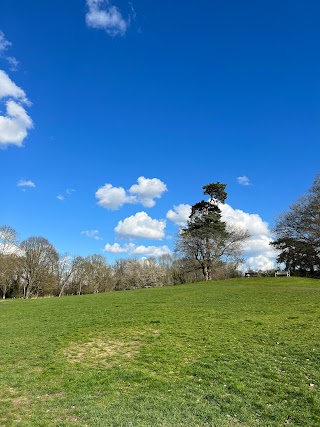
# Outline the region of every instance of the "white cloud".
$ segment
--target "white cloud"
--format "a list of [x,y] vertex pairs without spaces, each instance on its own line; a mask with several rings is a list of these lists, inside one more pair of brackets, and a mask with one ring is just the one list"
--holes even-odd
[[250,257],[247,259],[244,267],[243,270],[247,270],[252,269],[250,270],[256,271],[260,270],[263,271],[270,270],[274,268],[275,268],[275,264],[272,260],[267,257],[262,255],[259,255],[255,257]]
[[166,221],[153,219],[145,212],[139,212],[134,215],[127,218],[122,221],[119,221],[118,225],[115,227],[115,231],[118,235],[122,237],[137,238],[145,238],[154,239],[158,240],[163,238],[165,234],[164,230],[166,226]]
[[267,270],[275,267],[276,252],[270,245],[272,238],[268,223],[262,220],[258,214],[250,214],[237,209],[233,209],[229,204],[224,204],[219,206],[222,212],[222,220],[229,224],[235,224],[233,225],[247,229],[251,236],[244,245],[243,256],[245,259],[244,269],[249,268],[256,270]]
[[102,187],[99,188],[95,194],[96,198],[99,200],[98,205],[111,210],[116,210],[126,203],[132,203],[135,201],[131,197],[127,196],[126,191],[121,187],[114,187],[110,184],[107,183]]
[[70,196],[73,192],[77,191],[76,190],[72,188],[68,188],[65,190],[65,194],[67,195],[60,194],[56,196],[57,199],[61,201],[62,201],[66,200],[67,196]]
[[235,209],[226,203],[224,204],[220,204],[220,208],[222,213],[222,217],[223,221],[237,225],[241,226],[249,231],[253,235],[259,235],[270,236],[270,231],[267,222],[263,221],[258,214],[250,214],[238,209]]
[[114,37],[119,35],[123,36],[126,32],[129,24],[130,23],[123,18],[121,13],[117,7],[111,4],[109,0],[85,0],[88,7],[88,11],[86,15],[86,22],[87,26],[92,28],[105,30],[110,36]]
[[88,237],[89,238],[91,238],[95,240],[102,240],[102,239],[99,235],[99,230],[84,230],[86,231],[81,231],[80,235],[81,234],[82,234]]
[[130,252],[130,248],[133,247],[134,249],[135,245],[133,244],[127,244],[123,246],[121,246],[117,243],[115,243],[112,245],[108,243],[107,243],[104,248],[104,251],[112,253],[126,253]]
[[139,203],[146,207],[153,207],[155,204],[154,198],[160,198],[163,193],[167,190],[166,184],[157,178],[150,179],[143,177],[138,177],[138,184],[133,184],[127,192],[123,187],[114,187],[112,184],[108,183],[98,189],[95,195],[98,200],[98,205],[111,210],[117,210],[125,204],[137,204]]
[[10,65],[10,70],[13,71],[17,71],[19,63],[19,61],[14,57],[8,57],[6,58]]
[[12,45],[12,43],[7,40],[3,32],[1,30],[0,33],[0,54],[5,51],[8,47]]
[[167,213],[166,217],[170,220],[174,222],[176,224],[181,227],[185,227],[187,224],[187,222],[191,213],[191,205],[187,204],[181,204],[177,206],[176,207],[175,205],[173,210],[170,209]]
[[171,252],[168,246],[162,246],[158,247],[154,246],[145,246],[141,245],[137,246],[135,244],[131,243],[121,246],[117,243],[111,244],[107,243],[104,248],[104,251],[114,253],[114,254],[118,253],[128,253],[131,255],[140,255],[157,257],[166,254],[170,254]]
[[30,180],[29,181],[21,179],[17,184],[18,187],[24,187],[35,188],[36,186],[34,182]]
[[237,177],[237,180],[240,185],[248,186],[251,185],[250,180],[247,176],[239,176],[241,177]]
[[0,100],[6,98],[12,98],[6,101],[6,115],[0,115],[0,147],[12,144],[20,147],[27,135],[29,129],[33,128],[33,124],[32,120],[27,113],[24,107],[22,107],[21,102],[27,105],[31,105],[27,98],[25,92],[15,84],[3,70],[0,70]]
[[4,57],[9,63],[10,65],[10,70],[12,71],[16,71],[19,64],[19,62],[16,58],[12,56],[8,56],[4,55],[4,53],[7,49],[8,47],[12,46],[12,43],[7,40],[3,32],[1,30],[0,32],[0,56]]
[[137,179],[138,183],[131,186],[128,192],[135,196],[137,203],[141,203],[144,207],[152,207],[157,203],[153,200],[156,198],[160,198],[165,191],[167,191],[167,185],[158,178],[149,179],[142,176]]
[[[0,147],[5,146],[10,144],[15,145],[21,147],[25,138],[26,138],[29,129],[33,128],[33,124],[32,120],[28,115],[25,109],[15,101],[11,100],[6,103],[6,116],[0,116]],[[1,88],[1,81],[0,86]]]
[[66,194],[69,195],[70,195],[74,192],[76,192],[76,190],[72,188],[67,188],[66,190]]
[[154,246],[145,246],[141,245],[136,247],[135,248],[132,252],[132,254],[150,256],[154,257],[158,257],[162,255],[169,254],[171,253],[170,249],[166,245],[158,247]]
[[0,71],[0,99],[7,97],[13,98],[20,101],[26,103],[27,105],[31,105],[27,98],[25,92],[12,81],[5,71],[1,70]]

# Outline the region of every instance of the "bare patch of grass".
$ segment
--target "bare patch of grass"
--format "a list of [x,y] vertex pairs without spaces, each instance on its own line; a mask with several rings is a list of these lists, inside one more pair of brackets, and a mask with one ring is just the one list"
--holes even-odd
[[110,340],[105,340],[98,337],[87,342],[81,343],[72,343],[65,349],[64,354],[67,359],[70,363],[76,363],[84,365],[88,367],[95,367],[104,366],[109,368],[122,363],[138,354],[141,344],[136,341],[123,341],[114,339]]

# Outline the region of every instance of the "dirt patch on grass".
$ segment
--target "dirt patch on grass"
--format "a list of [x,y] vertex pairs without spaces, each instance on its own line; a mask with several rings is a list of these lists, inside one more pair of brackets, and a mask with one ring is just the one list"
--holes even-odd
[[97,367],[101,366],[110,367],[121,364],[135,356],[139,351],[141,345],[139,342],[135,341],[105,340],[96,338],[84,343],[71,343],[68,348],[65,349],[64,354],[67,359],[70,363],[77,363],[91,367]]
[[24,396],[21,396],[17,390],[11,387],[4,387],[1,389],[0,396],[0,403],[10,403],[15,406],[23,404],[28,404],[31,402],[30,399]]
[[30,399],[26,398],[27,397],[23,397],[19,396],[21,397],[16,397],[0,398],[0,402],[12,403],[14,405],[28,404],[31,402]]

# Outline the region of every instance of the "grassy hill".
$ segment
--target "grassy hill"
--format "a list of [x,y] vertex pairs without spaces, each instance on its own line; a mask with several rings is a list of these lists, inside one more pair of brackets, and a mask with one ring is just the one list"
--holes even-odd
[[203,283],[182,286],[72,297],[26,300],[8,300],[0,303],[1,338],[0,343],[0,426],[79,426],[83,427],[148,426],[170,427],[181,426],[320,426],[319,402],[320,398],[320,281],[296,278],[252,278]]

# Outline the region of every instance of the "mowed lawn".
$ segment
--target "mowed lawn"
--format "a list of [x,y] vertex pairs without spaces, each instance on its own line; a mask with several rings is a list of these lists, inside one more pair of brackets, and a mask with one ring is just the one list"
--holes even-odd
[[4,301],[0,303],[1,336],[0,341],[0,426],[89,426],[151,426],[171,427],[178,426],[305,426],[315,427],[320,425],[320,281],[295,278],[250,278],[169,287],[74,297]]

